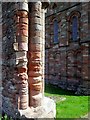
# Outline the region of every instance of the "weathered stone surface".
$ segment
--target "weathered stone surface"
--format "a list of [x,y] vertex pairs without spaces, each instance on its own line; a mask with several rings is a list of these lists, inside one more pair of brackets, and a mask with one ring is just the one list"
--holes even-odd
[[[31,3],[25,2],[6,2],[1,4],[3,4],[2,15],[2,24],[0,24],[0,27],[2,27],[2,45],[0,43],[0,48],[2,47],[2,53],[1,57],[0,57],[2,61],[0,63],[2,66],[2,86],[0,90],[0,93],[2,89],[2,107],[1,109],[7,114],[13,117],[13,119],[16,118],[20,118],[22,119],[23,117],[30,118],[45,118],[49,117],[50,118],[54,118],[56,114],[55,108],[56,109],[54,101],[50,99],[46,98],[44,98],[44,63],[45,41],[45,24],[44,26],[45,19],[45,15],[44,7],[42,10],[42,3],[39,1],[36,2]],[[0,23],[1,21],[1,16],[0,18]],[[1,101],[0,104],[1,106]]]
[[[16,77],[17,75],[17,88],[18,92],[17,99],[17,103],[18,109],[27,109],[28,105],[28,99],[29,101],[28,94],[28,83],[27,79],[28,81],[27,68],[27,64],[28,60],[27,59],[28,43],[28,3],[20,2],[22,3],[18,3],[18,11],[16,11],[16,16],[14,17],[17,17],[17,21],[15,25],[16,33],[16,40],[18,44],[18,48],[17,48],[18,50],[16,52],[16,65],[15,67],[17,68],[17,72]],[[22,41],[24,40],[25,42]],[[26,19],[26,23],[25,21]],[[25,37],[25,41],[24,39]]]
[[21,29],[23,30],[17,30],[16,32],[16,36],[22,35],[27,37],[28,35],[28,30]]
[[[41,35],[43,35],[42,29],[43,23],[41,21],[42,16],[41,15],[41,10],[42,12],[41,6],[41,2],[35,2],[37,3],[33,3],[32,5],[31,12],[32,10],[31,17],[31,18],[36,20],[37,17],[39,19],[37,20],[41,23],[36,22],[38,23],[34,22],[36,21],[31,21],[31,29],[30,36],[31,36],[29,40],[30,41],[29,44],[29,54],[28,52],[29,63],[28,67],[29,67],[28,73],[29,79],[30,91],[30,105],[35,107],[43,105],[42,104],[43,95],[42,90],[43,89],[42,86],[43,82],[41,78],[39,77],[43,76],[42,71],[42,58],[43,56],[42,55],[44,43],[43,45],[42,42],[43,40]],[[40,37],[37,36],[37,33],[41,34],[40,35]],[[38,81],[37,83],[34,79],[35,77],[37,81],[38,80]],[[34,34],[32,34],[32,29],[34,32]],[[37,79],[38,76],[39,80]],[[30,80],[30,78],[31,78],[33,79]],[[34,49],[34,53],[33,51]]]
[[37,52],[35,51],[40,52],[42,51],[42,47],[41,44],[32,44],[31,42],[31,46],[29,46],[30,51],[33,52]]
[[19,51],[17,52],[16,53],[16,59],[23,59],[27,58],[27,52],[25,51]]
[[[89,92],[85,92],[84,92],[83,88],[79,86],[81,85],[83,86],[84,80],[89,81],[90,77],[89,72],[90,74],[89,63],[89,58],[90,54],[89,49],[90,45],[90,41],[88,31],[89,33],[88,13],[89,7],[88,9],[88,4],[84,3],[79,4],[75,3],[69,3],[71,4],[65,3],[57,3],[56,7],[53,10],[54,4],[55,3],[51,3],[47,11],[46,16],[46,27],[45,25],[46,35],[45,34],[46,39],[45,44],[46,49],[45,68],[46,66],[45,73],[45,77],[47,82],[53,84],[57,85],[62,88],[65,89],[76,91],[80,94],[80,88],[81,88],[81,93],[85,94],[86,93],[90,94]],[[78,32],[77,41],[73,41],[72,38],[72,19],[71,19],[74,15],[78,17]],[[54,42],[54,20],[57,20],[58,24],[58,42],[56,45]],[[84,88],[85,89],[86,87],[86,90],[86,91],[90,91],[89,90],[86,85]],[[65,9],[70,8],[67,10]]]
[[20,10],[24,10],[28,11],[28,3],[26,2],[21,2],[19,3],[18,4],[19,7],[17,8]]
[[28,44],[24,42],[22,42],[18,44],[18,50],[21,51],[28,51]]
[[21,42],[19,41],[23,42],[28,43],[28,37],[24,36],[16,36],[17,42]]
[[21,116],[21,118],[31,118],[41,119],[45,118],[43,119],[48,118],[46,119],[50,118],[54,119],[56,115],[56,112],[55,107],[56,109],[55,103],[52,99],[44,97],[42,106],[40,106],[36,108],[30,107],[32,108],[27,108],[27,109],[22,111],[22,110],[19,111]]
[[24,18],[28,18],[28,12],[26,11],[18,11],[16,14],[16,15],[21,16]]

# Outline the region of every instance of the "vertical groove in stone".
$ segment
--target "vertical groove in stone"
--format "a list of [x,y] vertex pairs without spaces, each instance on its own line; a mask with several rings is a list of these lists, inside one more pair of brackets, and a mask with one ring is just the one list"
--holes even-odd
[[30,98],[30,106],[36,107],[41,105],[42,101],[43,94],[42,91],[42,82],[43,84],[42,77],[43,73],[42,72],[43,67],[42,64],[43,66],[42,57],[43,57],[42,54],[43,50],[42,48],[43,44],[43,40],[42,35],[43,37],[42,24],[43,26],[41,19],[42,21],[41,8],[41,2],[37,2],[35,3],[36,2],[32,3],[31,14],[30,19],[31,17],[30,21],[31,19],[30,28],[30,32],[29,47],[29,63],[28,70],[29,68],[28,72],[29,80]]
[[26,109],[28,106],[28,82],[27,67],[27,60],[28,62],[27,58],[28,44],[28,4],[23,2],[22,2],[18,4],[19,6],[19,8],[17,12],[16,13],[16,17],[15,15],[16,19],[16,43],[14,43],[14,48],[16,52],[16,60],[17,76],[17,80],[18,86],[17,84],[18,94],[18,108],[21,109]]

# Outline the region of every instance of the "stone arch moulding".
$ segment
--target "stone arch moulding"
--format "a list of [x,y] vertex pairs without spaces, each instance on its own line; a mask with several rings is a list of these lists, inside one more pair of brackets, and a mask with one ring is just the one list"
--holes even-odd
[[74,50],[70,51],[67,51],[67,53],[66,58],[67,58],[69,54],[74,54]]
[[67,19],[68,25],[68,39],[69,43],[73,41],[71,36],[72,32],[72,21],[74,16],[77,17],[78,22],[77,20],[78,27],[77,30],[78,34],[76,42],[77,40],[79,44],[80,42],[80,21],[81,13],[78,11],[73,11],[68,15]]
[[72,58],[73,56],[74,58],[74,50],[70,51],[68,51],[66,57],[67,63],[69,59],[70,54]]
[[[51,16],[50,17],[50,22],[49,20],[50,24],[50,44],[51,48],[55,43],[54,42],[54,21],[57,21],[58,28],[59,30],[59,22],[57,18],[57,16],[53,15]],[[59,38],[58,41],[57,43],[59,43]]]
[[67,18],[68,22],[72,19],[73,16],[77,16],[79,19],[81,17],[81,13],[78,11],[72,11],[68,16]]
[[[67,80],[69,79],[67,78],[73,77],[75,72],[75,70],[73,64],[75,60],[74,55],[74,50],[70,51],[68,51],[66,57],[66,68]],[[69,72],[72,71],[72,74]]]
[[74,55],[76,55],[80,53],[82,53],[81,49],[76,50],[74,51]]
[[80,49],[76,49],[78,50],[75,50],[74,54],[76,57],[76,71],[77,79],[79,82],[83,80],[80,78],[82,78],[81,74],[82,66],[83,59],[82,58],[82,51]]

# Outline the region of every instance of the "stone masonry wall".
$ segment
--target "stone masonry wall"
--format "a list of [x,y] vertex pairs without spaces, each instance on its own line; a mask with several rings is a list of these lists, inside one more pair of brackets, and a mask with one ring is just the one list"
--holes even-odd
[[43,3],[40,1],[32,2],[28,2],[23,2],[3,2],[1,6],[2,8],[2,12],[0,18],[0,36],[2,39],[0,38],[0,47],[1,52],[0,63],[1,67],[0,74],[1,81],[0,82],[1,83],[0,93],[2,92],[1,96],[0,97],[0,112],[2,111],[8,115],[15,119],[19,118],[22,119],[27,119],[34,118],[32,119],[41,118],[52,118],[54,119],[56,115],[56,109],[55,102],[51,99],[44,96],[44,81],[45,53],[45,10],[48,6],[49,5],[49,1],[48,0]]
[[20,11],[20,9],[22,10],[23,8],[22,3],[7,2],[3,2],[2,5],[2,110],[9,115],[16,117],[20,114],[18,114],[18,109],[26,109],[28,106],[28,83],[27,78],[28,80],[27,71],[27,60],[28,42],[28,7],[27,3],[24,3],[24,9],[26,10]]
[[[76,93],[83,94],[89,94],[90,92],[90,88],[89,90],[88,86],[90,83],[90,74],[89,76],[90,70],[89,66],[90,62],[89,58],[90,56],[90,36],[88,32],[89,31],[88,26],[89,26],[88,22],[89,4],[87,3],[56,3],[57,7],[53,8],[54,6],[53,2],[51,6],[50,6],[46,15],[46,63],[46,68],[45,72],[46,82],[57,85],[62,88],[65,89],[77,91]],[[70,28],[71,26],[71,17],[73,14],[78,16],[78,33],[79,33],[78,37],[78,41],[75,42],[70,38],[71,34]],[[56,45],[54,42],[54,32],[53,34],[54,29],[54,25],[53,23],[55,19],[56,21],[57,19],[59,28],[58,31],[58,42]]]
[[[14,116],[12,117],[17,117],[19,114],[18,110],[21,109],[27,109],[27,108],[29,105],[29,100],[28,85],[28,81],[27,69],[28,71],[27,64],[28,60],[27,60],[28,42],[28,34],[29,30],[28,29],[29,25],[28,20],[28,4],[26,3],[22,3],[6,2],[8,3],[3,2],[2,5],[2,103],[3,101],[2,106],[3,111],[9,115]],[[30,19],[31,21],[31,18]]]
[[[7,112],[6,113],[14,115],[15,117],[15,113],[13,112],[11,113],[11,111],[15,111],[16,111],[17,107],[18,107],[16,103],[17,100],[14,98],[18,98],[15,96],[18,94],[17,87],[16,89],[17,82],[15,78],[15,67],[16,61],[15,52],[13,48],[13,45],[16,40],[15,32],[16,34],[15,27],[15,23],[14,16],[16,9],[15,3],[13,3],[3,2],[2,5],[2,103],[3,101],[2,106],[4,108],[8,108],[3,110],[5,111],[3,112]],[[6,110],[11,110],[9,111]]]

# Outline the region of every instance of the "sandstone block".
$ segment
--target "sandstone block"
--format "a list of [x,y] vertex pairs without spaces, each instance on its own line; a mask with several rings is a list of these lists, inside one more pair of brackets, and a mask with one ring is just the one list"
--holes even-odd
[[43,44],[42,41],[43,43],[43,39],[40,37],[32,37],[31,42],[31,44]]
[[17,51],[18,51],[18,43],[14,43],[13,46],[14,50]]
[[30,105],[31,103],[31,106],[35,107],[40,106],[41,106],[42,100],[42,94],[40,92],[40,94],[33,96],[32,97]]
[[35,66],[39,67],[42,66],[42,62],[39,60],[32,60],[34,61],[29,60],[29,66],[34,67]]
[[19,105],[18,104],[19,108],[20,109],[24,110],[27,109],[28,105],[27,102],[23,103],[25,102],[21,103],[22,102],[18,103]]
[[37,52],[35,51],[39,52],[42,51],[42,47],[41,44],[33,44],[31,42],[29,48],[31,52]]
[[18,7],[19,5],[18,10],[23,10],[28,11],[28,3],[24,2],[20,2],[19,4],[18,2]]
[[27,58],[27,52],[25,51],[19,51],[17,52],[16,53],[16,59],[23,59]]
[[22,67],[18,68],[18,73],[23,73],[27,72],[27,67]]
[[20,35],[19,37],[19,35],[17,36],[16,37],[17,42],[23,42],[28,43],[28,37]]
[[18,50],[23,51],[28,51],[28,44],[24,42],[22,42],[18,44]]
[[22,67],[26,67],[27,65],[27,59],[22,59],[24,60],[17,60],[16,67],[18,68]]
[[29,77],[28,79],[30,84],[31,83],[35,83],[43,81],[42,80],[42,76],[38,76],[40,77]]
[[20,23],[19,22],[20,17],[16,15],[13,17],[13,18],[16,24]]
[[28,95],[28,87],[26,88],[24,88],[19,91],[19,95]]
[[18,23],[20,24],[16,24],[16,30],[23,30],[23,29],[28,31],[28,25],[24,23]]
[[[28,79],[28,77],[27,73],[20,73],[18,77],[20,81],[21,80],[26,80]],[[25,82],[26,81],[24,81],[24,82]]]
[[42,90],[42,82],[37,82],[39,83],[34,83],[30,84],[30,87],[33,89],[31,90],[40,91]]
[[27,18],[28,18],[28,12],[26,11],[17,11],[16,14],[17,15],[20,17]]
[[20,23],[22,23],[28,24],[28,18],[20,18],[19,22],[20,20]]
[[28,30],[23,29],[21,30],[17,30],[16,32],[16,36],[27,36],[28,38]]
[[29,87],[28,86],[28,82],[26,78],[21,80],[19,78],[17,82],[18,84],[18,89],[21,89]]
[[41,18],[35,17],[32,17],[31,19],[33,24],[34,23],[41,24]]
[[38,77],[42,75],[42,71],[41,70],[39,71],[29,71],[28,76],[33,77],[31,76],[35,77]]
[[32,9],[32,11],[38,11],[40,14],[41,10],[41,5],[43,4],[39,1],[35,3],[34,2]]
[[33,37],[41,37],[42,36],[42,32],[40,31],[30,31],[30,35],[31,39]]
[[30,52],[30,58],[33,60],[37,59],[38,61],[38,59],[41,60],[41,56],[42,58],[41,53],[42,52]]
[[[32,66],[32,71],[39,71],[41,68],[41,66]],[[30,67],[29,66],[29,68],[30,68]]]
[[21,103],[29,101],[28,100],[28,95],[20,95],[20,101]]

